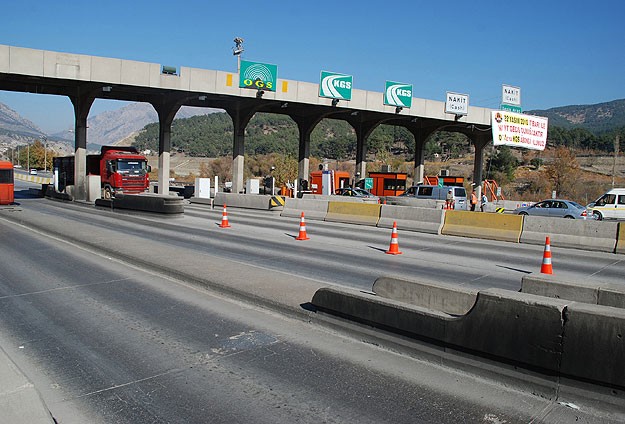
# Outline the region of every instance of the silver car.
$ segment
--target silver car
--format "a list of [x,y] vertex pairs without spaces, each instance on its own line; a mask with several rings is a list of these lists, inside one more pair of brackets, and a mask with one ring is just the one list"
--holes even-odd
[[573,219],[593,219],[591,214],[590,218],[585,206],[569,200],[555,199],[549,199],[536,203],[532,205],[518,208],[513,211],[514,214],[523,215],[557,217]]

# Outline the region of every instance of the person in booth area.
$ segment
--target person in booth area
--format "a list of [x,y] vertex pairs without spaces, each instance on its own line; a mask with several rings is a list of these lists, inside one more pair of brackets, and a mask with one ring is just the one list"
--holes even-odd
[[475,211],[477,203],[477,197],[476,190],[474,187],[472,190],[470,201],[471,209],[469,210],[474,211]]

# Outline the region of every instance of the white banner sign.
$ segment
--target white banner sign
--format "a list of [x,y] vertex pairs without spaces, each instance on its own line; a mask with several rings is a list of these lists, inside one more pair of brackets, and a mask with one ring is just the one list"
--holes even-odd
[[494,146],[503,145],[538,150],[545,150],[547,140],[548,118],[521,114],[500,110],[491,112],[491,121]]

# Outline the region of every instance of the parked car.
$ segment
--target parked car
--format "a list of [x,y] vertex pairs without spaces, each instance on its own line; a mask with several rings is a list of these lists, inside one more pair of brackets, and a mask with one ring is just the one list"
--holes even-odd
[[570,200],[554,199],[550,199],[541,201],[532,205],[518,208],[513,211],[514,214],[523,215],[557,217],[573,219],[593,219],[593,217],[588,214],[586,207]]
[[336,190],[335,194],[338,195],[355,197],[370,198],[376,198],[378,197],[374,195],[368,191],[364,189],[358,188],[340,188]]
[[457,210],[468,210],[467,194],[464,187],[453,186],[418,185],[409,188],[400,196],[409,197],[413,197],[423,199],[446,200],[447,194],[451,189],[453,196],[453,208]]

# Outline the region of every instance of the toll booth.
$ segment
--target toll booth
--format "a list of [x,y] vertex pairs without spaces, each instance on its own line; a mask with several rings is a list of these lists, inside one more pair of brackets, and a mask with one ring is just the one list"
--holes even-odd
[[[391,172],[369,172],[369,178],[373,180],[372,186],[369,190],[371,193],[377,196],[397,196],[402,194],[406,191],[407,173]],[[368,187],[364,186],[367,180],[362,180],[358,185],[365,189]]]
[[445,186],[454,186],[463,187],[465,181],[464,177],[452,176],[446,176],[441,175],[437,176],[424,176],[424,185]]
[[0,161],[0,205],[8,205],[14,203],[14,172],[13,163],[6,161]]
[[334,194],[337,189],[342,188],[350,187],[350,176],[349,172],[329,170],[331,171],[318,170],[320,171],[314,171],[310,173],[310,189],[313,194]]

